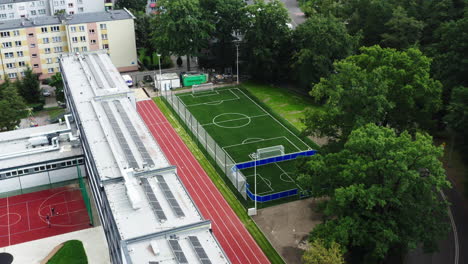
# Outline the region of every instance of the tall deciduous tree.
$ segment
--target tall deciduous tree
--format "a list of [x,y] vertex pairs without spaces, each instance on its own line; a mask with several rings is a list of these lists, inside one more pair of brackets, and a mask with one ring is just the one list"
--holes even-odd
[[345,264],[344,259],[342,255],[341,248],[336,242],[331,242],[329,247],[326,246],[322,239],[314,239],[310,244],[309,248],[305,251],[302,257],[303,264]]
[[449,230],[447,210],[449,204],[440,197],[440,191],[450,187],[441,162],[442,148],[434,146],[431,137],[425,134],[416,133],[414,137],[405,132],[398,136],[394,130],[369,124],[352,132],[342,151],[324,156],[316,155],[303,164],[299,180],[303,184],[309,187],[314,197],[328,197],[322,207],[326,218],[325,222],[317,226],[311,233],[311,239],[321,238],[326,242],[335,241],[349,250],[351,254],[358,252],[364,257],[357,263],[377,263],[393,252],[403,253],[422,244],[427,251],[435,250],[438,240],[446,236]]
[[145,8],[147,4],[147,0],[120,0],[116,1],[116,6],[118,9],[122,9],[125,8],[130,9],[134,11],[145,11]]
[[321,77],[327,77],[333,68],[333,61],[340,59],[344,59],[353,53],[357,47],[358,39],[348,34],[345,24],[340,21],[333,16],[327,17],[318,14],[311,17],[304,23],[298,26],[294,32],[293,37],[296,47],[296,51],[293,58],[293,67],[297,79],[302,86],[310,89],[312,85],[318,82]]
[[61,73],[56,73],[56,74],[50,77],[49,85],[53,87],[55,87],[56,100],[60,102],[65,102],[64,87],[64,86]]
[[150,37],[153,30],[152,28],[151,21],[151,16],[147,14],[142,11],[135,13],[135,36],[136,40],[137,48],[144,48],[149,51],[148,53],[150,54],[155,51],[153,44]]
[[311,94],[317,101],[325,101],[324,111],[311,111],[306,114],[306,132],[313,135],[331,137],[332,140],[339,140],[344,142],[352,130],[368,123],[391,127],[400,132],[408,129],[412,132],[422,129],[429,129],[433,126],[432,115],[440,108],[441,86],[440,82],[432,79],[429,74],[431,60],[423,55],[419,50],[412,48],[402,52],[391,49],[375,46],[361,48],[361,54],[349,57],[334,64],[336,74],[331,75],[314,86]]
[[424,26],[424,23],[414,18],[409,16],[404,8],[400,6],[393,10],[392,18],[384,25],[388,28],[386,32],[382,34],[382,45],[388,47],[400,49],[405,49],[411,46],[416,44],[420,40]]
[[248,19],[246,32],[244,38],[245,46],[243,46],[243,51],[246,55],[249,71],[254,77],[261,80],[274,81],[284,77],[288,72],[291,53],[291,31],[287,25],[290,21],[287,11],[282,2],[275,0],[266,3],[262,0],[260,0],[247,7],[247,15]]
[[456,139],[456,143],[460,148],[464,154],[464,155],[468,160],[468,155],[465,153],[468,153],[468,87],[458,86],[453,89],[451,101],[448,107],[447,111],[447,115],[445,116],[445,120],[448,126],[453,129],[453,132],[457,135]]
[[0,85],[0,131],[4,131],[13,130],[20,123],[20,119],[26,114],[26,106],[24,103],[23,98],[20,97],[14,84],[13,84],[7,79],[4,83]]
[[27,68],[24,72],[24,77],[16,82],[20,95],[24,98],[27,103],[36,103],[40,102],[41,97],[40,90],[40,83],[38,77],[38,75],[34,73],[33,72],[30,68]]
[[162,0],[158,2],[162,11],[154,16],[154,30],[152,35],[154,44],[157,51],[164,54],[187,55],[187,70],[190,70],[190,61],[189,57],[198,55],[201,49],[207,46],[210,35],[214,28],[210,22],[203,18],[203,14],[198,0]]

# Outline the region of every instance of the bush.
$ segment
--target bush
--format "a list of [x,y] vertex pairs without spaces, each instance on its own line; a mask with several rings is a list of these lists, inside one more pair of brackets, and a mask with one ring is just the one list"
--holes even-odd
[[40,103],[29,104],[28,106],[33,109],[33,113],[34,112],[42,111],[44,108],[44,102],[40,102]]

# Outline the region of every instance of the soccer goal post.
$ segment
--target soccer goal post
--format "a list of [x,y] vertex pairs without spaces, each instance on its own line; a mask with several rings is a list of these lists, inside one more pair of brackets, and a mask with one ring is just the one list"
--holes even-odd
[[271,157],[282,156],[285,154],[283,145],[275,145],[277,146],[273,146],[264,148],[257,149],[256,155],[257,159],[262,159]]
[[192,86],[192,93],[194,94],[199,92],[210,91],[214,91],[214,87],[213,83],[203,83],[205,84],[193,85]]

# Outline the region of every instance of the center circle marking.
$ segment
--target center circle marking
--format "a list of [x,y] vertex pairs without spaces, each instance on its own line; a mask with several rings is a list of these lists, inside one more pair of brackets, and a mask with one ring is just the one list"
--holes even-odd
[[[220,114],[214,117],[212,121],[213,124],[219,127],[226,128],[240,128],[249,125],[251,122],[251,118],[248,116],[244,114],[238,113],[222,113],[224,114]],[[225,124],[223,123],[227,123],[230,121],[236,121],[238,120],[245,120],[245,123],[237,125],[231,125]],[[233,116],[233,118],[223,121],[218,121],[216,120],[223,116]]]

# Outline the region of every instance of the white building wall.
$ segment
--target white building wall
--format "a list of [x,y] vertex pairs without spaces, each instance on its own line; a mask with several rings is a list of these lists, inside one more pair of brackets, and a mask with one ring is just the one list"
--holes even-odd
[[[108,21],[104,23],[97,23],[100,24],[106,24],[106,28],[104,31],[100,26],[101,33],[107,32],[108,37],[109,53],[112,61],[115,66],[121,71],[130,71],[138,69],[137,58],[134,22],[131,18],[126,20]],[[124,32],[128,32],[128,34],[121,34]],[[121,69],[124,67],[129,69]]]

